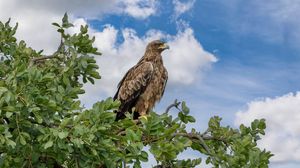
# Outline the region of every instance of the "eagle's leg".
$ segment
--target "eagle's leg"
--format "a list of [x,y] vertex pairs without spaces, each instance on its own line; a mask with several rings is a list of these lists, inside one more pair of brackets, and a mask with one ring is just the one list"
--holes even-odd
[[142,112],[139,112],[140,116],[146,116],[148,114],[144,111],[140,111]]
[[139,119],[139,120],[143,119],[148,120],[148,116],[146,115],[142,115],[144,116],[140,116]]
[[139,115],[139,120],[143,118],[146,120],[148,120],[148,116],[149,114],[144,110],[139,112],[140,116]]

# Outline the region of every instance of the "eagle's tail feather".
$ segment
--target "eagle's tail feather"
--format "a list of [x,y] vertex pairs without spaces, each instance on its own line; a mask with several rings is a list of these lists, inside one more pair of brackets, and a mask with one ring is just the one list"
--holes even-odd
[[[113,112],[117,113],[116,114],[116,118],[115,121],[116,121],[126,118],[125,112],[126,114],[127,110],[124,110],[120,109]],[[141,116],[140,115],[137,111],[133,111],[133,119],[137,119]]]
[[116,121],[126,118],[125,114],[126,113],[120,110],[117,111],[113,111],[116,113],[116,120],[115,118]]

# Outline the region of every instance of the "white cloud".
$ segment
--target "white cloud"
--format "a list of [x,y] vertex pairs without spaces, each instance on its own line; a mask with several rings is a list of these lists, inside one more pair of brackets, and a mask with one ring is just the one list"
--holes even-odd
[[280,97],[273,98],[268,98],[261,100],[254,101],[248,104],[247,110],[236,113],[235,123],[238,125],[244,123],[249,125],[254,119],[265,118],[267,123],[267,127],[266,134],[262,139],[259,144],[259,146],[267,149],[276,155],[271,159],[275,162],[294,161],[300,161],[300,96],[300,92],[299,92],[295,94],[291,93]]
[[0,1],[0,12],[3,17],[7,17],[14,16],[16,12],[18,14],[23,14],[22,17],[26,17],[26,12],[30,11],[36,13],[36,14],[45,12],[61,15],[66,12],[74,14],[77,17],[98,18],[104,14],[119,14],[124,13],[136,18],[146,18],[151,15],[155,14],[157,8],[158,0],[84,0],[86,1],[78,0],[72,0],[71,4],[69,0],[53,0],[49,1],[41,0],[29,0],[25,1],[19,0],[12,0],[8,1]]
[[195,2],[197,1],[195,0],[184,0],[186,1],[178,0],[173,0],[172,2],[174,6],[175,17],[177,18],[179,16],[184,13],[188,11],[193,7]]
[[216,57],[212,54],[204,50],[199,42],[195,38],[193,34],[193,30],[190,28],[186,28],[185,30],[181,31],[175,36],[170,38],[170,42],[171,50],[168,52],[163,53],[165,60],[165,64],[170,70],[170,82],[186,84],[190,84],[195,81],[195,78],[201,76],[201,72],[210,64],[217,61]]
[[12,18],[13,22],[18,22],[19,24],[17,35],[18,39],[22,39],[26,41],[28,45],[38,50],[42,49],[46,49],[46,53],[50,53],[56,49],[58,43],[59,45],[59,35],[51,24],[53,22],[60,22],[61,18],[66,11],[75,15],[79,15],[85,17],[90,17],[99,15],[105,12],[109,9],[114,8],[116,1],[114,0],[109,0],[97,1],[89,0],[85,1],[75,0],[70,3],[70,1],[64,0],[53,0],[51,1],[33,0],[24,1],[20,0],[11,0],[9,1],[0,1],[0,20],[5,22],[8,18]]
[[228,8],[226,12],[228,14],[227,23],[230,27],[229,28],[235,37],[238,34],[246,34],[257,35],[267,42],[276,43],[287,43],[287,45],[299,47],[297,45],[299,41],[300,33],[300,22],[297,20],[300,16],[300,0],[287,0],[265,1],[258,0],[246,1],[242,3],[238,0],[231,0],[229,1],[219,1],[224,5],[224,9]]
[[134,17],[137,18],[144,19],[150,16],[155,14],[157,9],[158,1],[156,0],[120,0],[120,7],[121,5],[124,13]]
[[69,13],[70,17],[74,19],[79,17],[92,19],[96,18],[100,18],[105,14],[125,14],[138,19],[144,19],[152,15],[154,15],[157,10],[157,0],[152,0],[148,1],[144,0],[90,0],[83,1],[79,0],[72,0],[72,4],[67,0],[50,0],[52,1],[34,0],[23,1],[21,0],[11,0],[7,1],[0,1],[0,20],[4,22],[8,20],[8,18],[12,18],[13,23],[18,22],[19,25],[16,38],[25,40],[28,44],[30,46],[37,50],[46,49],[45,53],[48,54],[54,51],[59,43],[59,35],[51,24],[53,22],[59,22],[65,12]]

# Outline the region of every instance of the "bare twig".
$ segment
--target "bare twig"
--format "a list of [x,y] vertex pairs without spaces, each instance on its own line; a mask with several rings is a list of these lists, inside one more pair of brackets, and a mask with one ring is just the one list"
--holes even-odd
[[62,39],[61,40],[60,44],[58,48],[52,55],[39,57],[33,58],[31,61],[31,65],[34,64],[35,64],[42,61],[49,59],[58,58],[58,54],[64,51],[65,50],[64,45],[64,43]]
[[20,137],[20,129],[19,125],[18,114],[16,114],[16,120],[17,130]]
[[122,136],[126,134],[125,129],[123,129],[118,132],[117,133],[118,136]]
[[174,107],[178,109],[178,107],[181,103],[182,102],[178,102],[176,98],[174,102],[174,103],[168,106],[165,112],[166,113],[168,113],[171,109],[172,108]]
[[203,135],[207,135],[210,131],[209,127],[204,133],[201,134]]
[[31,60],[33,63],[36,63],[43,60],[49,59],[58,58],[56,54],[54,55],[46,56],[34,58]]
[[[216,140],[220,141],[225,142],[223,139],[219,139],[211,136],[205,136],[204,134],[190,133],[175,133],[174,132],[173,137],[177,136],[181,136],[186,137],[192,140],[195,139],[193,140],[198,140],[203,147],[210,156],[214,156],[213,152],[210,149],[205,142],[205,140]],[[214,157],[211,157],[217,162],[219,162],[219,159]]]
[[210,149],[206,144],[204,140],[201,136],[197,135],[196,135],[201,144],[208,153],[209,155],[213,156],[213,155]]
[[126,160],[124,158],[123,163],[123,168],[126,168]]
[[188,137],[190,139],[197,139],[199,140],[200,138],[204,140],[212,140],[225,141],[222,139],[210,136],[208,136],[204,134],[199,134],[201,135],[194,133],[175,133],[174,132],[173,137],[179,136]]

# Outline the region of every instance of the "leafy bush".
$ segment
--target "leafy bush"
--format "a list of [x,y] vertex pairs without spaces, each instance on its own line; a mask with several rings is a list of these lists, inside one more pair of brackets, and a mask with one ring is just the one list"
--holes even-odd
[[[18,41],[14,36],[18,26],[11,27],[9,21],[5,23],[0,22],[0,149],[0,167],[124,167],[128,166],[141,167],[141,162],[147,162],[149,153],[153,155],[157,161],[156,167],[194,167],[200,164],[202,158],[181,160],[176,156],[188,149],[195,150],[207,156],[206,163],[214,167],[228,167],[232,168],[249,167],[268,167],[269,159],[272,155],[269,151],[262,150],[257,147],[257,142],[263,134],[266,127],[264,119],[253,121],[250,127],[242,125],[237,129],[226,127],[220,125],[221,117],[212,117],[209,122],[207,130],[201,133],[193,128],[189,133],[186,128],[187,123],[195,122],[195,118],[189,114],[189,109],[184,102],[175,102],[169,106],[165,112],[161,114],[153,112],[146,118],[134,121],[129,113],[125,120],[115,121],[115,111],[120,103],[109,98],[95,103],[91,109],[85,109],[81,105],[78,95],[84,94],[83,83],[93,82],[100,77],[94,56],[101,55],[93,45],[95,38],[88,35],[88,26],[81,26],[80,33],[71,35],[65,30],[73,26],[65,15],[62,20],[62,24],[54,23],[61,36],[61,44],[55,53],[47,56],[27,46],[24,41]],[[167,113],[171,108],[178,109],[178,116],[174,117]],[[149,147],[149,152],[145,151],[145,146]]]

